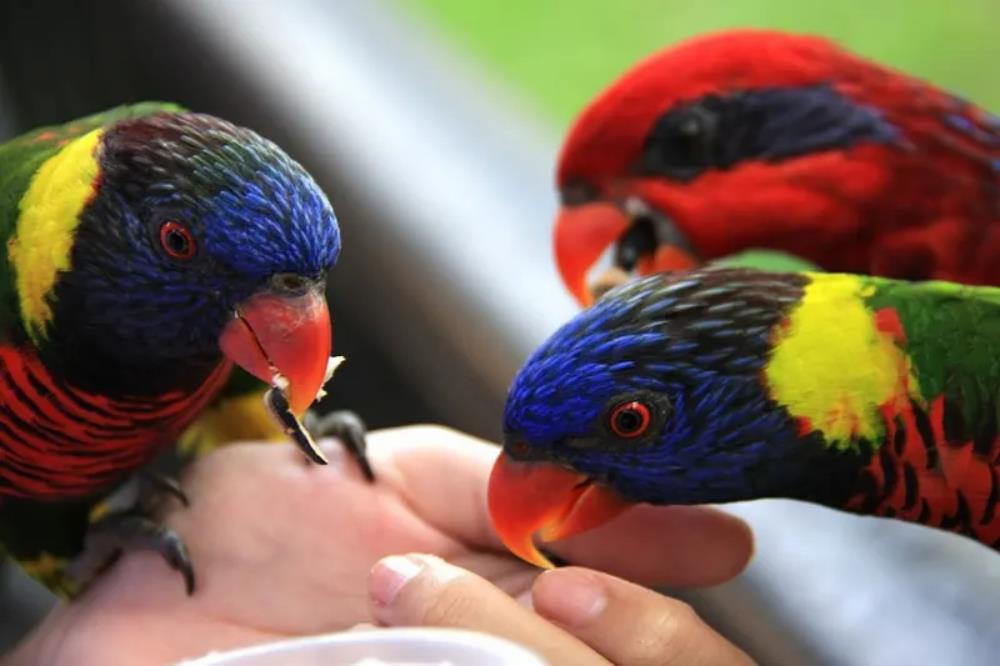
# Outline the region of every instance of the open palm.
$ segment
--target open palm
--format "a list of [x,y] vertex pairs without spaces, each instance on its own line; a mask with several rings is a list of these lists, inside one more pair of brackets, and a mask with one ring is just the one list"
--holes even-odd
[[[486,511],[485,482],[498,449],[484,442],[440,427],[418,426],[372,433],[368,444],[379,481],[368,486],[333,441],[322,444],[333,462],[325,468],[307,463],[292,446],[238,444],[212,454],[192,467],[183,482],[192,506],[172,509],[166,519],[187,541],[199,583],[193,598],[185,595],[181,578],[152,553],[129,553],[78,601],[58,608],[18,652],[13,663],[167,664],[208,652],[285,637],[333,631],[371,622],[366,579],[371,566],[384,555],[413,552],[432,553],[488,578],[514,596],[527,592],[538,570],[508,555],[492,531]],[[565,541],[553,549],[571,562],[608,571],[645,584],[712,584],[727,579],[743,568],[752,547],[745,525],[713,509],[637,507],[602,529]]]

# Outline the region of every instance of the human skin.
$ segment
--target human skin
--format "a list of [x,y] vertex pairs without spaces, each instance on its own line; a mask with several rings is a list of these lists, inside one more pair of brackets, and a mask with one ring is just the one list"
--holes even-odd
[[[292,637],[347,629],[360,624],[461,624],[447,615],[410,618],[434,599],[434,587],[415,597],[408,583],[397,598],[411,598],[410,610],[394,615],[376,603],[378,562],[389,555],[420,553],[439,557],[427,571],[433,574],[448,565],[475,583],[466,589],[467,600],[481,598],[496,601],[499,593],[527,600],[540,571],[507,553],[492,530],[485,501],[486,481],[498,448],[483,441],[437,426],[415,426],[374,432],[369,436],[370,456],[379,479],[369,486],[333,440],[321,444],[332,463],[324,468],[306,462],[294,447],[270,444],[239,444],[217,451],[190,467],[182,482],[190,500],[190,507],[169,506],[164,520],[185,538],[196,570],[197,591],[187,598],[180,576],[152,552],[129,552],[76,601],[58,607],[12,655],[3,665],[82,663],[145,665],[165,664],[219,650]],[[576,565],[607,572],[644,585],[713,585],[740,573],[752,553],[752,538],[746,524],[720,511],[695,507],[654,508],[642,505],[597,530],[552,545],[553,552]],[[660,617],[676,618],[670,634],[702,641],[711,655],[732,648],[682,603],[658,596],[634,586],[627,608],[651,604]],[[553,630],[599,654],[616,624],[606,619],[582,629],[562,625],[549,613],[543,635]],[[529,644],[542,619],[527,610],[520,618],[524,630],[513,638]],[[542,595],[554,603],[574,585],[568,578]],[[539,590],[553,573],[543,575],[533,589],[537,605]],[[670,605],[667,614],[651,600],[659,597]],[[440,594],[454,595],[457,588],[445,586]],[[622,603],[607,606],[620,614]],[[561,656],[536,647],[552,659]]]
[[579,567],[559,568],[537,576],[530,592],[530,610],[486,579],[432,556],[414,554],[387,557],[374,566],[370,578],[373,617],[387,626],[427,626],[461,628],[494,633],[526,645],[556,665],[589,666],[680,666],[748,666],[753,661],[704,623],[689,606],[647,588],[601,572]]

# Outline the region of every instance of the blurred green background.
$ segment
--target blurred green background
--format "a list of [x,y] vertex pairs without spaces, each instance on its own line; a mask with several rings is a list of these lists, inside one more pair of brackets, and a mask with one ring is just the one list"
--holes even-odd
[[539,0],[395,0],[409,12],[439,27],[450,39],[521,91],[559,128],[565,127],[592,96],[638,59],[687,36],[729,27],[766,27],[821,34],[832,38],[858,53],[905,70],[962,95],[994,112],[1000,109],[1000,3],[996,0],[880,0],[813,3],[804,0]]

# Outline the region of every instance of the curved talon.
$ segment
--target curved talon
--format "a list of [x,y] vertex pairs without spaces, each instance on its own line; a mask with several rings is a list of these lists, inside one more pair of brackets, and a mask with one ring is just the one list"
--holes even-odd
[[125,551],[145,549],[159,553],[171,568],[182,574],[187,594],[192,595],[196,588],[195,576],[189,553],[181,537],[174,531],[133,510],[112,513],[103,517],[92,526],[86,537],[84,551],[68,565],[66,573],[81,589],[85,589],[97,576],[113,564]]
[[190,503],[189,499],[184,491],[176,480],[158,473],[144,470],[139,475],[140,479],[148,485],[148,491],[146,488],[140,489],[140,500],[149,495],[155,495],[157,491],[174,497],[185,507],[189,507]]
[[187,548],[180,536],[171,530],[165,529],[163,533],[163,549],[158,551],[172,568],[180,572],[184,579],[187,595],[192,596],[195,590],[195,576],[192,563]]
[[375,481],[374,472],[366,453],[366,441],[367,429],[363,421],[356,413],[346,410],[338,410],[322,416],[318,416],[311,412],[307,412],[305,419],[306,428],[316,439],[330,435],[340,440],[351,455],[357,462],[365,479],[370,483]]

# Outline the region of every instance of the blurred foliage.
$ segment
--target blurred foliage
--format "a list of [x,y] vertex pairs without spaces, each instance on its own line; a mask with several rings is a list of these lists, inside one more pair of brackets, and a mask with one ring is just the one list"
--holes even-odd
[[864,55],[923,77],[995,111],[1000,110],[1000,4],[997,0],[846,0],[840,3],[799,0],[537,0],[395,0],[404,8],[442,27],[451,38],[528,95],[561,127],[569,123],[585,103],[635,61],[684,37],[728,27],[767,27],[825,35]]

